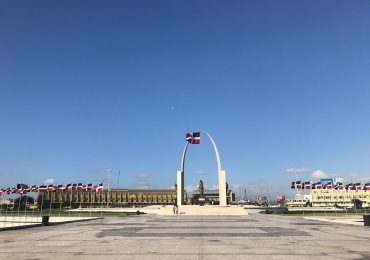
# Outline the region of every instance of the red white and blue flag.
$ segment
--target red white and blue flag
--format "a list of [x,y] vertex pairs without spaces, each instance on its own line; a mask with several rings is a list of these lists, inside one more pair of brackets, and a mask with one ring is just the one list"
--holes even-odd
[[95,185],[94,188],[96,192],[103,192],[104,186],[103,188],[103,183],[98,184],[100,185]]
[[191,133],[187,133],[186,136],[186,141],[190,142],[192,144],[200,144],[200,132],[195,132]]
[[311,189],[312,187],[310,180],[309,182],[305,182],[304,185],[304,189]]

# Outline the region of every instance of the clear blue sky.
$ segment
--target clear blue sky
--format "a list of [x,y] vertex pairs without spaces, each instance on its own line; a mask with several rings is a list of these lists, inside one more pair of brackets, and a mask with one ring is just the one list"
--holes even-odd
[[[50,178],[59,183],[99,181],[104,178],[103,168],[112,168],[112,184],[116,186],[117,172],[121,170],[121,186],[132,188],[145,184],[152,188],[169,187],[175,182],[187,131],[203,129],[211,133],[217,142],[230,185],[266,185],[267,189],[277,193],[276,186],[289,188],[292,177],[284,171],[289,167],[305,167],[332,175],[337,174],[367,177],[370,172],[370,1],[107,1],[3,1],[0,5],[0,186],[11,186],[21,182],[37,185]],[[189,150],[186,167],[186,185],[196,185],[201,178],[209,187],[217,183],[216,162],[210,142],[203,138],[201,145],[192,145]]]

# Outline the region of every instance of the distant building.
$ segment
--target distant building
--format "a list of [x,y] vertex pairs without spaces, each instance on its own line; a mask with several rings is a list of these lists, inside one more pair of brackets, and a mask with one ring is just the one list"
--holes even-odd
[[334,207],[349,208],[353,207],[356,200],[362,208],[370,208],[370,190],[346,190],[324,189],[316,189],[312,190],[310,194],[301,199],[287,200],[287,207],[301,207],[305,206],[320,207]]

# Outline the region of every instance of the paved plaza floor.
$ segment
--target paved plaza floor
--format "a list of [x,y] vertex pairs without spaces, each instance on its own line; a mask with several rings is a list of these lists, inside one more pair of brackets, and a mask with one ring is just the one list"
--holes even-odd
[[370,259],[370,227],[343,224],[303,219],[302,217],[255,214],[244,216],[159,216],[149,214],[136,216],[116,217],[52,226],[44,226],[27,229],[6,231],[0,232],[0,259],[8,259],[154,259],[159,260],[166,259],[208,259],[212,260],[223,259]]

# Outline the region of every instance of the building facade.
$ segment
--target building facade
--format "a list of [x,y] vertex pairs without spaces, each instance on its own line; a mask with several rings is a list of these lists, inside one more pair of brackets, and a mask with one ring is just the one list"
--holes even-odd
[[330,207],[351,208],[355,206],[355,202],[363,208],[370,208],[370,190],[346,190],[324,189],[317,189],[311,191],[311,193],[303,198],[299,199],[288,200],[286,204],[289,207],[301,207],[305,206],[320,207]]
[[[61,202],[63,206],[70,207],[97,207],[108,204],[111,207],[121,207],[137,205],[166,205],[175,204],[177,197],[176,198],[177,193],[175,189],[135,189],[131,190],[127,189],[112,189],[101,192],[87,191],[74,191],[52,192],[39,192],[37,198],[37,204],[46,206],[51,204],[55,207],[59,207]],[[186,194],[185,192],[186,200],[187,198]]]

